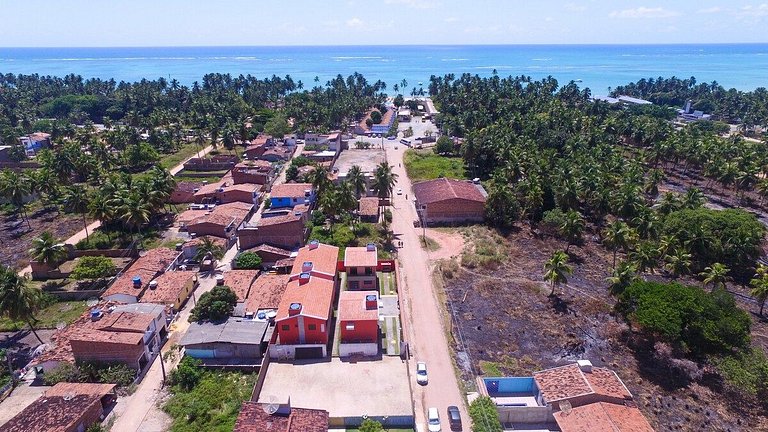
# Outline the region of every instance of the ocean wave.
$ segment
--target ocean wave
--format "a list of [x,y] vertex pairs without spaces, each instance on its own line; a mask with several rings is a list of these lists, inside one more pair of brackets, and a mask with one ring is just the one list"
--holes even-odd
[[551,58],[534,58],[530,60],[534,61],[550,61],[553,59]]
[[455,62],[463,61],[467,61],[470,59],[464,58],[444,58],[440,60],[445,62],[452,61],[457,61]]
[[256,61],[261,60],[257,57],[251,56],[237,56],[232,58],[235,60],[241,60],[252,61]]
[[383,59],[383,57],[379,56],[333,56],[330,58],[337,61],[350,60],[372,60]]
[[34,61],[121,61],[154,60],[196,60],[196,57],[103,57],[99,58],[83,57],[79,57],[77,58],[53,58],[31,59]]

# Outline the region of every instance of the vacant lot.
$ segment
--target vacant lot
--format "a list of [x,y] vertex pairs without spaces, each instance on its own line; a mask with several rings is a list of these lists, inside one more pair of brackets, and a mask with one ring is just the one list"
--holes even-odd
[[[574,273],[555,299],[547,297],[550,288],[543,282],[543,264],[554,250],[565,248],[563,243],[550,238],[538,239],[526,228],[509,236],[503,244],[499,244],[496,236],[476,227],[467,232],[468,247],[460,260],[473,268],[463,267],[456,263],[443,262],[439,267],[445,278],[445,290],[454,314],[454,339],[461,335],[464,344],[456,343],[458,363],[466,386],[473,387],[475,374],[498,375],[528,375],[533,371],[585,358],[597,365],[614,369],[634,395],[640,408],[657,430],[715,431],[726,430],[767,430],[768,419],[755,401],[748,401],[731,394],[707,372],[701,381],[685,385],[675,384],[666,371],[654,367],[648,359],[651,353],[634,351],[628,347],[627,326],[612,314],[613,298],[607,292],[606,279],[611,273],[611,255],[593,240],[593,233],[586,233],[584,246],[570,248]],[[765,324],[755,321],[752,335],[766,334]],[[744,306],[751,311],[755,306]]]
[[39,210],[29,213],[29,226],[21,217],[14,214],[0,216],[0,263],[19,270],[27,266],[30,258],[29,250],[32,246],[32,240],[45,231],[50,231],[57,239],[65,240],[83,228],[82,219],[77,215],[58,213],[54,210]]
[[[63,302],[56,302],[48,306],[41,310],[35,315],[38,320],[35,324],[35,328],[46,329],[54,329],[62,323],[69,324],[78,318],[87,308],[86,301],[65,301]],[[25,322],[17,321],[13,321],[3,316],[0,320],[0,331],[18,331],[28,326]]]
[[405,152],[404,158],[407,174],[414,183],[421,181],[434,179],[442,177],[457,179],[464,179],[468,178],[463,160],[459,157],[447,157],[436,155],[430,150],[414,150],[412,149]]

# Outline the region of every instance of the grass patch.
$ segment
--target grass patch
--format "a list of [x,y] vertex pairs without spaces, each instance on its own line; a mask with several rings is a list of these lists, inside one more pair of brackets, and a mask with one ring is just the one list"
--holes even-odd
[[397,284],[395,274],[395,272],[377,272],[380,294],[383,295],[397,295]]
[[187,159],[191,157],[196,155],[198,151],[201,151],[201,147],[195,143],[187,143],[182,146],[177,152],[170,154],[162,156],[159,163],[164,167],[169,170],[176,166]]
[[339,247],[339,258],[343,260],[345,247],[364,246],[369,243],[373,243],[377,245],[379,259],[391,259],[391,253],[384,248],[385,241],[384,234],[380,225],[369,223],[357,223],[353,224],[341,222],[337,222],[332,227],[321,225],[313,226],[309,238],[318,240],[323,243],[330,244]]
[[533,372],[541,369],[541,364],[535,361],[530,357],[525,355],[520,358],[516,358],[505,354],[500,362],[494,362],[481,360],[478,364],[483,375],[489,377],[518,376],[530,376]]
[[432,252],[436,251],[440,249],[440,246],[438,242],[431,238],[426,236],[420,236],[420,243],[422,248],[430,252]]
[[471,269],[478,268],[491,269],[495,269],[506,260],[508,254],[506,242],[504,238],[492,231],[484,227],[478,226],[472,226],[461,231],[467,240],[467,245],[461,255],[461,265]]
[[199,431],[222,432],[229,432],[233,430],[236,419],[243,401],[249,400],[257,377],[257,374],[246,374],[235,372],[204,371],[198,383],[188,390],[179,385],[174,385],[171,389],[172,397],[163,405],[163,410],[173,418],[173,423],[170,430],[174,432],[194,432]]
[[[70,324],[78,318],[87,308],[86,301],[64,301],[60,302],[55,302],[40,310],[36,315],[38,322],[34,324],[36,329],[50,329],[55,328],[60,323]],[[0,331],[17,331],[24,328],[28,325],[22,321],[13,321],[5,317],[0,318]]]
[[415,182],[434,179],[442,177],[457,179],[467,179],[468,177],[463,159],[459,157],[447,157],[434,154],[431,150],[418,150],[408,149],[404,155],[404,161],[407,173],[410,179]]

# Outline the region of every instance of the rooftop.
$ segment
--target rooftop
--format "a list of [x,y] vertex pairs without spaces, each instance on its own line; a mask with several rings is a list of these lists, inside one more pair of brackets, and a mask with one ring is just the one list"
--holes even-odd
[[365,246],[361,247],[348,247],[345,249],[344,262],[344,267],[376,267],[378,263],[378,259],[377,250],[375,246],[370,250]]
[[262,432],[266,431],[275,432],[328,432],[329,412],[322,410],[295,408],[290,408],[289,414],[270,414],[266,413],[262,404],[249,401],[245,401],[242,406],[235,425],[233,432]]
[[595,394],[612,398],[630,400],[632,396],[618,377],[613,371],[603,368],[591,367],[591,372],[583,371],[576,362],[568,365],[544,370],[533,374],[534,379],[546,403],[550,403],[587,394]]
[[222,273],[224,281],[224,285],[229,287],[234,291],[238,298],[238,301],[243,301],[248,297],[251,286],[259,273],[259,270],[229,270]]
[[208,322],[200,323],[190,323],[188,330],[181,339],[179,345],[185,346],[190,345],[213,343],[224,343],[260,345],[269,324],[267,321],[243,320],[241,319],[229,318],[226,322],[217,324]]
[[184,248],[189,248],[196,247],[204,243],[205,239],[212,241],[216,245],[224,249],[226,246],[227,241],[221,238],[212,236],[200,236],[202,237],[197,237],[188,241],[186,241],[183,245]]
[[222,204],[217,206],[207,214],[199,217],[190,223],[189,225],[194,225],[204,223],[209,223],[226,227],[232,224],[239,225],[252,209],[254,204],[238,202],[231,202],[233,203]]
[[338,317],[338,321],[378,321],[378,305],[372,309],[366,309],[366,296],[373,295],[378,299],[378,293],[375,291],[342,291],[339,298]]
[[321,273],[332,276],[336,274],[339,251],[338,247],[320,243],[313,243],[311,240],[309,244],[299,249],[295,262],[290,274],[296,276],[303,272],[304,263],[312,263],[311,271],[314,273]]
[[653,432],[653,429],[637,407],[617,404],[600,402],[573,408],[569,412],[559,411],[554,414],[555,419],[562,432]]
[[334,281],[310,275],[308,283],[300,284],[298,279],[289,282],[284,292],[277,312],[276,321],[283,320],[289,318],[289,309],[292,304],[296,303],[301,305],[301,309],[299,315],[312,317],[323,320],[328,320],[334,294]]
[[255,312],[261,309],[278,309],[282,296],[289,279],[289,275],[263,274],[256,279],[251,287],[249,295],[245,303],[245,312]]
[[144,293],[140,301],[144,303],[175,304],[178,300],[186,285],[190,282],[196,279],[196,272],[192,271],[170,271],[162,274],[152,281],[156,283],[156,287],[151,286]]
[[358,214],[362,216],[374,216],[378,215],[379,211],[379,197],[364,197],[359,199]]
[[291,251],[280,248],[267,244],[261,244],[249,250],[256,253],[261,252],[265,252],[283,256],[287,258],[291,256]]
[[275,198],[286,197],[304,197],[307,190],[312,190],[313,188],[312,183],[282,183],[284,184],[274,185],[271,190],[270,196]]
[[427,204],[455,198],[480,202],[485,202],[486,196],[481,186],[465,180],[456,180],[444,178],[432,180],[417,183],[413,185],[414,194],[420,204]]

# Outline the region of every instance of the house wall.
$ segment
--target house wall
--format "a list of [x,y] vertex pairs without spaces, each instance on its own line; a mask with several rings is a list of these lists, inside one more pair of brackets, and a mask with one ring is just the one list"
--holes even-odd
[[232,170],[232,176],[234,184],[249,183],[261,184],[265,184],[269,183],[270,177],[270,173],[266,172],[246,172],[239,170]]
[[255,247],[261,244],[266,244],[290,250],[300,246],[304,242],[306,234],[305,221],[301,219],[283,224],[267,226],[255,228],[242,229],[237,232],[241,249],[247,249]]
[[497,411],[499,415],[499,420],[503,423],[521,423],[525,424],[538,423],[554,423],[554,419],[551,408],[547,406],[521,407],[509,407],[497,406]]
[[232,190],[221,193],[218,193],[216,197],[220,203],[224,204],[234,202],[241,202],[245,203],[259,205],[259,195],[258,191],[248,192],[250,191],[236,190]]
[[427,205],[427,224],[481,222],[484,220],[484,203],[480,202],[454,198],[432,203]]
[[143,342],[135,345],[101,342],[71,340],[70,344],[72,348],[73,355],[76,361],[90,361],[106,363],[111,362],[117,362],[125,364],[135,369],[139,369],[139,359],[145,354],[149,357],[146,347]]
[[[378,320],[359,320],[353,321],[343,320],[340,324],[340,338],[341,342],[350,343],[373,342],[378,342],[378,332],[379,334]],[[347,330],[347,324],[354,324],[354,330]]]
[[378,355],[379,349],[379,343],[343,343],[343,342],[339,344],[339,355],[342,357],[355,356],[357,355],[374,356]]
[[207,222],[201,222],[203,223],[193,224],[187,225],[187,229],[190,234],[195,234],[199,237],[206,235],[209,235],[222,238],[228,238],[235,233],[228,233],[224,226],[219,225]]
[[260,348],[260,344],[237,344],[220,342],[222,343],[198,344],[185,346],[185,354],[191,357],[201,359],[258,359],[262,357]]
[[137,295],[121,294],[114,294],[104,297],[103,296],[103,300],[110,301],[125,303],[138,303],[138,296],[140,292],[144,292],[141,290],[137,290]]
[[[376,267],[347,267],[345,270],[347,274],[347,285],[350,290],[378,290],[377,283]],[[367,268],[371,274],[367,275],[366,272]],[[357,275],[352,274],[356,270]]]
[[327,357],[327,344],[323,344],[295,344],[291,345],[283,344],[269,345],[268,351],[270,358],[275,360],[294,359],[297,348],[322,348],[322,357]]
[[[326,344],[328,341],[329,323],[326,321],[301,315],[297,315],[276,323],[277,330],[280,344],[290,345],[297,344]],[[303,329],[304,336],[302,341],[300,334],[300,328]],[[314,325],[314,330],[309,328]]]

